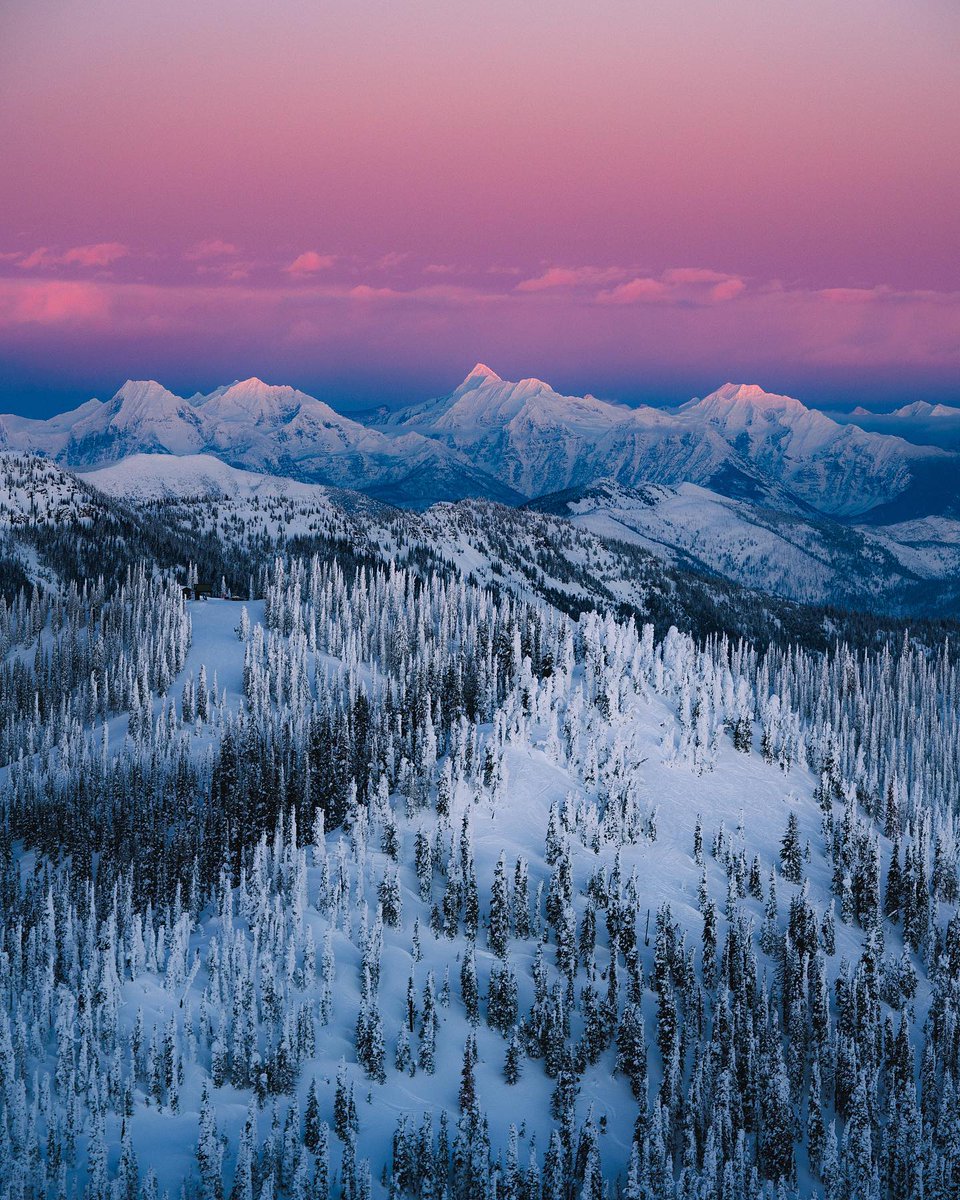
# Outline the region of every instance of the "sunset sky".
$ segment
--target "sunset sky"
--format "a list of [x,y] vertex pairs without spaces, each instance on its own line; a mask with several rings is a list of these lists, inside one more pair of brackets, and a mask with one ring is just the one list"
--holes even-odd
[[565,390],[674,403],[734,378],[829,406],[960,397],[960,7],[952,0],[278,0],[6,0],[0,7],[0,410],[44,415],[94,395],[109,396],[126,377],[155,377],[186,394],[250,374],[303,387],[342,407],[407,400],[449,390],[478,358],[508,377],[539,375]]

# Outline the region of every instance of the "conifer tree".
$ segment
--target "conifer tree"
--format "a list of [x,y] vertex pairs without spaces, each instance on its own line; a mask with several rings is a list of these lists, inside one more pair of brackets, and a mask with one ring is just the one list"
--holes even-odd
[[803,867],[803,856],[799,831],[799,822],[795,811],[791,810],[788,817],[787,826],[780,845],[780,859],[783,876],[790,882],[797,884],[801,883]]

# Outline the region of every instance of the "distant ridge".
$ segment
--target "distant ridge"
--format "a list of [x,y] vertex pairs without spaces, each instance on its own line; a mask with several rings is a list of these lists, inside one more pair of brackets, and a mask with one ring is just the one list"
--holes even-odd
[[[103,467],[137,454],[210,455],[244,470],[358,490],[405,507],[422,508],[436,501],[478,497],[509,504],[610,478],[624,486],[698,484],[722,494],[792,513],[817,512],[846,520],[861,517],[910,495],[910,511],[922,514],[926,487],[935,513],[955,503],[956,496],[945,495],[943,480],[954,476],[952,454],[838,420],[791,397],[768,392],[759,385],[729,382],[704,397],[673,408],[631,407],[590,395],[563,395],[542,379],[507,380],[479,361],[450,393],[392,412],[380,407],[359,422],[306,392],[251,377],[184,399],[153,380],[128,380],[106,404],[95,400],[45,421],[6,416],[6,444],[12,448],[38,452],[81,471]],[[948,423],[949,410],[928,406],[930,417]]]

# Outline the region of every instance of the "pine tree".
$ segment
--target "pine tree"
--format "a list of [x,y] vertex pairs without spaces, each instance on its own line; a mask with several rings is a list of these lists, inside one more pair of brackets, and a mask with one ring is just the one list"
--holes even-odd
[[831,901],[825,911],[821,925],[820,937],[824,952],[829,956],[833,956],[836,952],[835,925],[833,913],[833,902]]
[[382,1022],[375,995],[371,992],[362,1005],[356,1022],[356,1046],[357,1060],[364,1069],[367,1077],[380,1083],[385,1082],[385,1051]]
[[323,1122],[319,1125],[316,1149],[314,1151],[315,1159],[313,1179],[313,1195],[320,1200],[329,1194],[329,1132],[327,1123]]
[[334,1105],[334,1131],[339,1140],[343,1142],[347,1141],[351,1132],[356,1130],[356,1118],[354,1110],[352,1087],[348,1087],[345,1062],[341,1060],[337,1071]]
[[791,811],[789,815],[786,830],[781,841],[780,850],[781,869],[785,879],[798,885],[802,880],[803,864],[803,854],[800,841],[799,822],[795,811]]
[[432,879],[432,852],[429,839],[424,831],[418,830],[415,841],[415,853],[414,857],[418,886],[418,893],[421,900],[428,903],[431,895]]
[[488,936],[490,948],[501,959],[506,958],[508,945],[510,922],[508,893],[505,856],[502,851],[496,866],[491,891]]
[[472,1114],[475,1110],[477,1101],[474,1068],[477,1058],[476,1041],[474,1036],[470,1035],[465,1044],[461,1070],[459,1094],[459,1104],[461,1112],[467,1114]]
[[871,1127],[865,1078],[862,1073],[853,1096],[843,1138],[842,1157],[842,1169],[850,1196],[869,1196],[877,1194],[874,1175]]
[[523,1050],[517,1027],[515,1025],[511,1030],[505,1057],[503,1076],[508,1085],[515,1085],[521,1077],[523,1068]]
[[395,1069],[400,1073],[412,1075],[415,1069],[409,1039],[409,1033],[406,1025],[402,1024],[398,1032],[394,1060]]
[[435,1070],[436,1038],[438,1023],[432,971],[428,973],[424,989],[419,1036],[418,1056],[417,1061],[419,1068],[432,1075]]
[[397,873],[394,871],[387,874],[381,881],[378,887],[378,897],[384,924],[390,927],[396,927],[401,924],[402,914],[402,903],[400,887]]
[[514,875],[513,900],[513,913],[514,931],[518,939],[527,940],[532,934],[529,906],[528,863],[521,857],[516,860]]
[[715,987],[718,973],[717,958],[717,913],[716,906],[713,900],[708,900],[703,912],[702,955],[702,975],[704,987],[709,991],[713,991]]
[[826,1130],[823,1111],[819,1060],[815,1059],[812,1065],[809,1089],[806,1126],[808,1151],[811,1163],[815,1170],[819,1170],[823,1160],[826,1141]]
[[629,1081],[634,1097],[644,1106],[646,1102],[648,1081],[647,1072],[647,1053],[642,1014],[638,1005],[632,1002],[627,1004],[618,1028],[616,1037],[617,1049],[616,1067]]
[[518,1014],[518,987],[516,977],[508,964],[495,964],[491,972],[487,1004],[487,1021],[490,1026],[505,1035],[515,1026]]
[[900,864],[900,849],[899,842],[895,842],[892,849],[883,906],[884,915],[895,924],[899,920],[902,896],[903,880]]
[[477,1025],[480,1019],[479,1000],[479,991],[477,979],[475,957],[472,940],[466,946],[463,952],[460,976],[461,995],[468,1020],[472,1025]]
[[764,1080],[761,1092],[760,1125],[758,1136],[758,1161],[762,1172],[771,1180],[792,1180],[795,1172],[793,1150],[793,1120],[791,1111],[789,1082],[777,1048],[772,1069]]
[[201,1200],[223,1200],[223,1193],[221,1169],[222,1151],[217,1131],[215,1116],[206,1082],[204,1083],[201,1095],[199,1122],[199,1137],[196,1154],[197,1162],[197,1176]]
[[114,1194],[118,1200],[139,1200],[139,1168],[129,1129],[126,1129],[122,1137],[120,1158],[118,1165],[117,1176]]
[[308,1093],[305,1115],[304,1136],[304,1144],[312,1153],[316,1153],[320,1140],[320,1133],[321,1117],[315,1079],[312,1079]]

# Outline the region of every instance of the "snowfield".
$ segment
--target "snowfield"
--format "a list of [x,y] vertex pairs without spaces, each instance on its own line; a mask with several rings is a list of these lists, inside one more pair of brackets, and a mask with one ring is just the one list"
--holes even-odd
[[[134,575],[103,616],[103,629],[126,629],[97,649],[78,600],[10,613],[10,653],[29,666],[20,629],[49,624],[34,671],[50,672],[64,637],[93,658],[92,674],[79,662],[70,705],[90,714],[85,730],[61,707],[4,725],[4,743],[36,747],[4,768],[0,791],[21,866],[13,902],[24,913],[44,855],[70,846],[72,862],[52,867],[39,935],[2,966],[3,1177],[19,1188],[111,1195],[360,1196],[510,1186],[624,1190],[629,1196],[682,1196],[693,1183],[728,1173],[742,1192],[853,1196],[882,1169],[914,1173],[850,1136],[867,1111],[865,1075],[845,1083],[854,1021],[894,1022],[920,1048],[942,1003],[958,887],[952,807],[926,801],[936,771],[943,798],[960,795],[956,720],[919,707],[920,740],[888,730],[904,778],[863,756],[891,693],[938,688],[951,715],[960,669],[908,649],[901,661],[756,653],[719,642],[702,649],[674,630],[658,645],[649,629],[587,614],[576,625],[538,600],[497,602],[455,573],[422,581],[396,570],[346,577],[335,562],[278,561],[259,601],[184,600],[178,587]],[[759,1059],[749,1095],[721,1063],[724,1037]],[[70,882],[94,845],[98,867],[95,894]],[[704,1149],[682,1152],[684,1130],[705,1132]],[[951,1151],[930,1150],[925,1160],[953,1171]],[[741,1127],[724,1152],[717,1121]],[[116,679],[112,712],[99,679]],[[915,882],[893,885],[890,862]],[[76,808],[78,787],[100,798]],[[918,1102],[907,1085],[892,1105]]]
[[954,1200],[960,1191],[960,667],[948,617],[959,605],[960,534],[948,493],[921,505],[931,479],[948,480],[953,457],[834,422],[794,400],[735,384],[675,410],[636,409],[557,393],[539,379],[508,383],[480,364],[452,394],[363,426],[299,391],[248,380],[185,400],[148,381],[48,422],[8,421],[0,483],[0,1200],[910,1200]]

